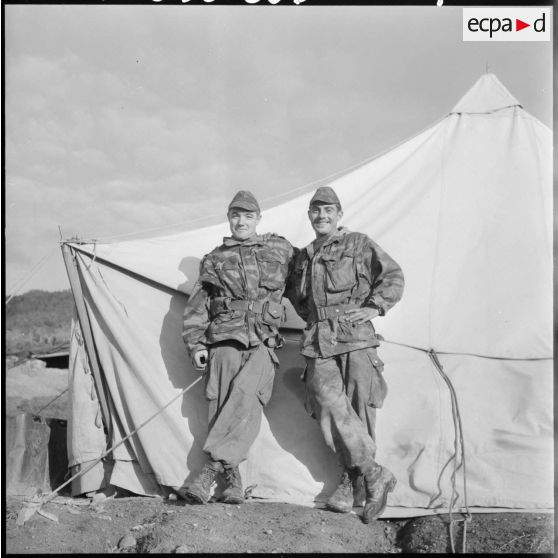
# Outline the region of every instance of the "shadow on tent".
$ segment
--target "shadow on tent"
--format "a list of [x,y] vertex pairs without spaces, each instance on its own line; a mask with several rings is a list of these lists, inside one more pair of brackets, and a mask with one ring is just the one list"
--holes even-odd
[[[168,311],[163,320],[159,341],[162,356],[169,379],[174,387],[178,389],[183,389],[199,378],[199,372],[194,369],[185,350],[183,362],[176,358],[176,335],[181,333],[181,326],[184,309],[188,297],[184,288],[192,283],[188,280],[178,286],[178,293],[171,295]],[[206,456],[202,449],[207,435],[207,410],[205,402],[205,382],[202,381],[184,395],[181,410],[181,415],[187,419],[189,429],[193,437],[193,445],[188,453],[187,466],[190,473],[184,481],[191,481],[206,461]],[[187,277],[197,277],[200,260],[194,257],[184,257],[179,266],[180,271]]]

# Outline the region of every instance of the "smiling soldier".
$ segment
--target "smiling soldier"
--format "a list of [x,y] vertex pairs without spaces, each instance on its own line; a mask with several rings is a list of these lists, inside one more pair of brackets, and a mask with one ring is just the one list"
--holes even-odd
[[197,369],[206,371],[206,396],[209,402],[208,436],[203,449],[210,458],[195,479],[177,490],[178,494],[191,503],[208,503],[210,490],[219,473],[224,476],[226,486],[223,492],[224,503],[238,504],[244,501],[241,478],[238,465],[244,460],[259,431],[262,409],[271,396],[275,371],[278,361],[274,349],[283,345],[278,329],[285,312],[281,302],[293,249],[286,239],[272,234],[258,235],[255,230],[261,219],[260,208],[253,194],[247,191],[239,191],[230,203],[227,215],[232,236],[223,238],[223,243],[203,258],[200,267],[200,275],[185,309],[183,332],[184,341]]
[[383,365],[375,349],[379,344],[371,319],[386,313],[402,296],[404,281],[402,272],[397,263],[367,236],[337,226],[343,214],[337,194],[329,187],[320,187],[311,199],[308,216],[317,238],[296,255],[286,294],[299,315],[308,323],[301,340],[301,351],[306,359],[305,383],[307,409],[318,421],[326,443],[341,456],[344,468],[340,484],[327,502],[327,508],[339,512],[351,512],[356,488],[363,481],[366,494],[363,521],[368,522],[378,518],[385,509],[388,494],[395,486],[396,480],[392,473],[375,461],[375,431],[376,409],[382,406],[387,390],[383,374]]

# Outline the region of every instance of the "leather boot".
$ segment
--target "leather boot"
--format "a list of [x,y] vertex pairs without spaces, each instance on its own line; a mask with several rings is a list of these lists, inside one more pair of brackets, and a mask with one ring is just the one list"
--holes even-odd
[[358,474],[353,482],[353,506],[360,507],[364,507],[364,505],[366,498],[363,476],[362,474]]
[[346,469],[343,473],[339,484],[337,488],[329,498],[326,504],[327,509],[340,513],[348,513],[353,509],[354,496],[353,491],[354,485],[358,478],[358,472],[353,469]]
[[240,504],[244,502],[244,494],[242,486],[242,481],[238,466],[230,467],[225,465],[224,470],[224,476],[226,484],[226,488],[223,490],[222,499],[223,502],[229,504]]
[[178,490],[178,494],[190,503],[206,504],[209,500],[211,487],[215,481],[215,476],[223,470],[221,462],[209,461],[204,466],[196,478],[190,483],[182,487]]
[[382,514],[385,509],[389,492],[393,491],[397,482],[393,474],[387,468],[380,466],[376,466],[378,467],[364,473],[364,482],[366,493],[366,501],[362,518],[364,523],[368,523],[376,519]]

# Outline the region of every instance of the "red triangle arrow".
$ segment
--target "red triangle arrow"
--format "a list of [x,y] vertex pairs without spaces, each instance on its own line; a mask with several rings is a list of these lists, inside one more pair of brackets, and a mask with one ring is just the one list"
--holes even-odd
[[516,31],[519,31],[525,28],[530,26],[530,24],[526,23],[525,22],[521,20],[516,18]]

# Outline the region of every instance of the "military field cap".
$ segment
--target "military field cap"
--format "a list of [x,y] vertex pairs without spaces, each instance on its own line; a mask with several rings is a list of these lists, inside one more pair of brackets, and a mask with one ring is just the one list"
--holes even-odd
[[227,209],[237,208],[244,209],[249,211],[253,211],[260,212],[260,208],[258,203],[254,195],[250,191],[241,190],[236,193],[229,205]]
[[335,204],[341,207],[340,201],[337,195],[333,189],[328,186],[324,186],[318,188],[310,201],[310,207],[313,203],[320,202],[328,204]]

